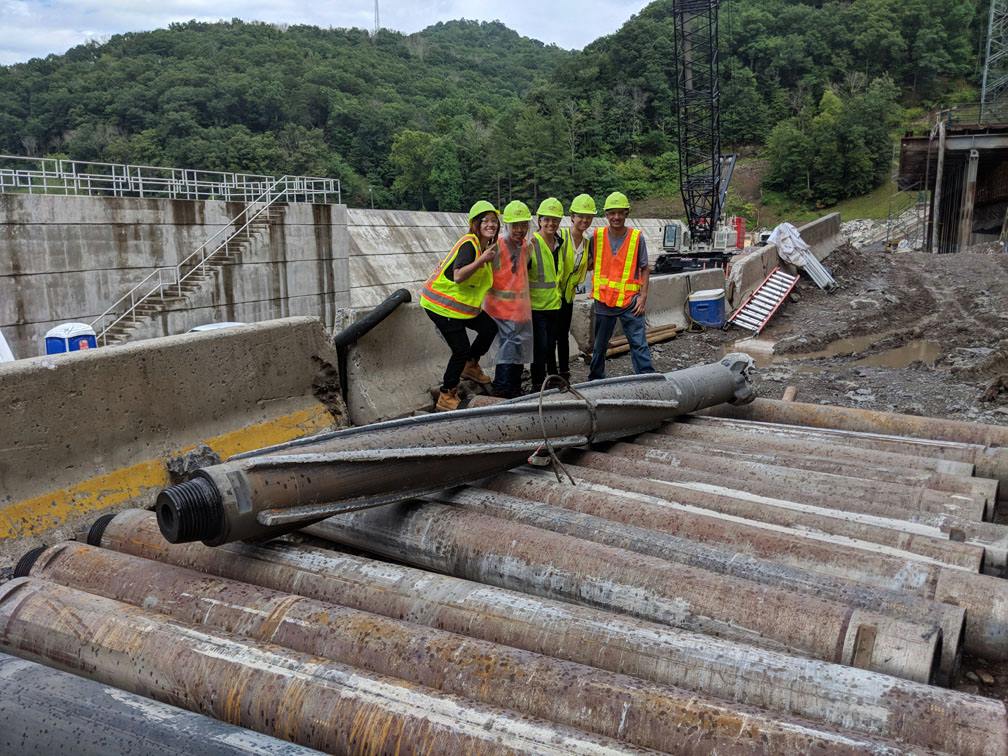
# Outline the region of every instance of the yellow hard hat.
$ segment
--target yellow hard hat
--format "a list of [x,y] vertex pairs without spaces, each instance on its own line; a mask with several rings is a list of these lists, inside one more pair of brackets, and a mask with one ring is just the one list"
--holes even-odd
[[468,218],[470,222],[479,216],[487,212],[499,213],[498,212],[495,207],[489,202],[485,200],[478,201],[470,208]]
[[616,191],[609,194],[605,201],[604,207],[604,211],[607,211],[617,209],[630,209],[630,204],[626,195],[621,192]]
[[570,214],[596,215],[597,211],[594,199],[589,194],[578,194],[572,201],[570,207]]
[[563,207],[561,202],[552,196],[543,200],[539,206],[536,214],[541,217],[548,217],[563,218]]
[[508,203],[504,208],[502,217],[505,223],[513,223],[525,221],[530,221],[532,217],[531,212],[526,204],[517,200],[515,200]]

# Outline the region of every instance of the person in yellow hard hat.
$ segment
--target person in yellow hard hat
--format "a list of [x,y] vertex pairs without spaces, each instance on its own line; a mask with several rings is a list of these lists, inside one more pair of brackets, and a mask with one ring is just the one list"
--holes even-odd
[[594,338],[589,380],[605,378],[606,350],[618,320],[628,341],[634,372],[638,374],[654,372],[649,348],[646,340],[645,313],[649,280],[648,260],[646,243],[639,230],[627,228],[626,223],[630,208],[628,198],[622,192],[613,192],[607,197],[603,208],[607,225],[594,231],[592,247]]
[[533,234],[529,265],[529,284],[532,314],[533,336],[533,358],[530,368],[533,391],[540,389],[547,374],[557,374],[556,351],[558,313],[562,304],[560,285],[562,262],[561,247],[563,242],[558,232],[563,213],[563,205],[558,199],[551,197],[542,201],[537,209],[538,231]]
[[562,300],[558,313],[556,333],[556,363],[558,374],[569,381],[570,377],[569,358],[569,336],[575,296],[583,290],[582,286],[586,277],[591,249],[591,236],[588,231],[594,221],[596,213],[596,205],[594,200],[589,194],[580,194],[572,200],[569,210],[572,227],[558,231],[562,239],[561,252],[561,262],[560,291]]
[[[481,384],[491,384],[491,378],[479,367],[479,359],[489,350],[497,333],[496,322],[480,308],[494,277],[490,265],[495,256],[497,238],[500,226],[497,210],[487,200],[474,203],[468,214],[469,228],[441,261],[420,292],[420,304],[450,347],[451,354],[443,376],[436,410],[453,410],[459,407],[458,385],[463,377]],[[470,343],[467,329],[476,331],[476,338]]]
[[522,394],[521,381],[523,366],[531,361],[533,351],[532,316],[528,276],[529,244],[527,238],[531,216],[529,208],[521,201],[511,201],[504,209],[502,216],[504,223],[503,232],[498,239],[498,249],[492,261],[492,282],[483,302],[483,309],[497,324],[497,350],[493,389],[494,396],[513,398]]

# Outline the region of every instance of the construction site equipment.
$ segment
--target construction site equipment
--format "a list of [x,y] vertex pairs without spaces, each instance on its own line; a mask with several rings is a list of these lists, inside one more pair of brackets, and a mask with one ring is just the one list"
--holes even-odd
[[776,267],[745,301],[728,319],[728,323],[749,330],[756,336],[760,333],[787,298],[798,282],[798,275],[793,276]]
[[[674,325],[667,325],[647,329],[646,334],[646,341],[650,345],[667,341],[675,338],[679,332],[679,328]],[[630,349],[629,341],[625,335],[621,335],[610,340],[606,354],[607,358],[628,353]]]
[[226,463],[202,468],[192,480],[163,490],[157,500],[158,520],[165,538],[174,543],[201,540],[210,545],[282,533],[327,516],[406,500],[514,467],[546,444],[558,449],[618,438],[627,434],[653,429],[667,419],[724,401],[750,401],[753,395],[748,375],[753,363],[747,355],[735,354],[716,362],[666,374],[653,374],[591,382],[579,388],[580,399],[559,391],[546,392],[541,403],[529,399],[437,415],[404,419],[322,435],[266,449],[253,456],[240,455]]
[[938,669],[941,641],[941,627],[897,619],[833,602],[676,564],[436,503],[405,504],[332,518],[305,528],[309,534],[423,568],[546,597],[576,602],[719,637],[878,671],[918,681],[931,681]]
[[261,643],[172,621],[161,615],[49,582],[20,577],[0,587],[0,645],[21,656],[85,674],[95,680],[177,706],[197,701],[213,717],[331,753],[368,752],[427,753],[441,751],[504,754],[628,753],[639,750],[560,726],[472,702],[268,643]]
[[[457,695],[642,746],[675,752],[700,747],[711,751],[736,747],[739,730],[745,727],[774,751],[812,744],[796,742],[790,725],[752,707],[741,708],[690,692],[467,637],[332,604],[252,586],[81,544],[63,543],[41,554],[30,572],[36,577],[140,607],[152,606],[176,620],[279,645]],[[711,723],[700,736],[683,724],[697,720]]]
[[774,245],[781,259],[794,265],[808,274],[820,289],[831,291],[836,288],[837,283],[808,246],[802,239],[799,231],[793,224],[785,222],[778,225],[771,233],[768,239],[768,243]]
[[267,756],[317,756],[317,751],[224,723],[196,713],[164,704],[30,661],[0,653],[0,752],[7,754],[55,754],[70,750],[81,756],[133,756],[153,750],[171,756],[246,756],[251,753]]
[[368,333],[387,318],[401,305],[411,301],[411,292],[404,288],[395,291],[368,313],[333,336],[333,345],[337,348],[338,367],[341,393],[345,401],[348,396],[348,380],[347,357],[349,349]]
[[[1004,753],[1008,724],[1003,703],[857,669],[741,645],[637,619],[348,554],[276,541],[259,545],[234,543],[211,549],[200,544],[168,544],[161,536],[153,514],[139,509],[101,517],[89,533],[87,542],[125,553],[375,613],[666,684],[781,713],[935,749],[961,753]],[[146,587],[136,587],[124,580],[110,586],[138,597]],[[88,581],[105,581],[99,574]]]

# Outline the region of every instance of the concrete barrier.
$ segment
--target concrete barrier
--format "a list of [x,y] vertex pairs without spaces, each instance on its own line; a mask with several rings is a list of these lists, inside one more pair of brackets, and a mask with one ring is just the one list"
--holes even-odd
[[22,551],[41,536],[62,537],[73,527],[100,512],[152,504],[152,494],[170,481],[165,461],[204,443],[220,458],[346,424],[346,410],[339,394],[336,354],[319,319],[303,317],[269,321],[244,327],[147,340],[119,346],[0,364],[0,406],[6,408],[0,438],[0,559]]

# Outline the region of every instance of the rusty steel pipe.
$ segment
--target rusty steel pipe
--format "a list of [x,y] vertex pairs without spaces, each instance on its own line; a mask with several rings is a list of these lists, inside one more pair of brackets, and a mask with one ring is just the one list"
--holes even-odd
[[824,660],[880,671],[918,681],[931,681],[937,671],[941,646],[940,627],[913,623],[821,599],[673,563],[440,504],[416,502],[332,518],[306,528],[309,534],[413,565],[524,592],[586,604],[729,639],[803,653]]
[[[754,486],[743,480],[727,484],[708,473],[690,473],[691,480],[683,481],[683,476],[666,464],[640,461],[631,457],[590,452],[572,452],[570,457],[583,467],[592,467],[612,473],[639,475],[643,482],[661,481],[674,484],[677,490],[687,491],[691,489],[702,493],[695,500],[704,502],[699,506],[708,506],[712,501],[706,494],[732,491],[735,498],[747,498],[758,505],[748,507],[750,519],[764,519],[763,508],[776,502],[779,507],[788,510],[788,522],[798,521],[795,513],[802,512],[864,522],[917,535],[950,538],[983,548],[982,570],[993,574],[1002,575],[1008,562],[1008,527],[994,523],[973,521],[953,516],[922,512],[908,513],[909,520],[848,511],[837,502],[830,508],[807,503],[808,496],[805,492],[795,491],[792,502],[780,498],[780,493],[769,489],[765,495],[751,490]],[[625,486],[628,490],[636,490],[634,482]],[[717,500],[716,507],[724,506],[724,501]],[[703,475],[704,480],[695,480]]]
[[[432,497],[466,510],[525,524],[569,536],[756,583],[811,596],[901,619],[926,627],[935,626],[942,630],[941,670],[943,683],[952,684],[956,681],[960,664],[966,618],[964,609],[895,590],[879,588],[813,571],[741,554],[731,549],[701,543],[651,529],[622,523],[484,489],[467,487]],[[1004,630],[1003,622],[991,630]]]
[[808,740],[795,739],[795,720],[784,722],[759,709],[738,706],[690,692],[557,659],[332,604],[233,581],[82,544],[66,543],[51,547],[37,558],[31,576],[141,607],[152,607],[176,620],[279,645],[449,693],[645,747],[679,752],[700,747],[713,751],[735,749],[741,732],[771,752],[830,746],[834,734],[821,741],[816,724],[805,722]]
[[157,753],[169,756],[247,756],[251,753],[267,756],[319,756],[319,752],[113,688],[27,660],[0,653],[0,754],[53,754],[71,751],[77,756],[131,756],[147,752],[156,745]]
[[709,414],[771,423],[777,423],[891,436],[904,436],[919,439],[974,445],[972,461],[981,477],[997,478],[1002,485],[1001,500],[1005,500],[1008,477],[1008,428],[998,426],[944,419],[922,417],[877,411],[762,399],[743,409],[736,410],[708,408]]
[[978,498],[984,502],[986,519],[988,507],[993,509],[998,497],[998,482],[992,479],[942,473],[905,466],[893,466],[877,461],[873,464],[866,462],[856,462],[834,453],[835,448],[811,450],[799,453],[779,444],[774,444],[771,439],[753,436],[748,439],[748,445],[684,437],[667,431],[668,425],[681,425],[687,427],[686,423],[669,422],[656,433],[642,433],[633,439],[636,445],[658,449],[671,449],[691,454],[711,455],[725,459],[786,467],[791,469],[846,476],[861,480],[868,479],[915,489],[923,489]]
[[331,753],[364,752],[428,753],[435,752],[512,754],[525,753],[622,753],[637,749],[539,720],[521,717],[506,710],[482,706],[392,678],[366,674],[359,669],[281,647],[199,629],[126,604],[32,578],[17,578],[0,587],[0,646],[28,659],[42,661],[114,686],[173,705],[196,707],[216,718]]
[[1002,703],[872,672],[769,651],[572,604],[547,600],[456,578],[336,552],[274,542],[261,545],[230,544],[210,549],[199,543],[171,545],[161,537],[153,514],[138,509],[100,518],[88,536],[91,543],[135,555],[364,610],[642,678],[841,727],[952,752],[1002,754],[1008,725]]
[[987,508],[986,501],[979,497],[940,492],[848,476],[793,469],[783,466],[719,457],[712,451],[702,454],[686,452],[673,448],[654,448],[634,443],[618,442],[608,450],[610,454],[648,463],[667,466],[676,479],[725,485],[744,484],[745,489],[763,495],[795,497],[824,508],[834,508],[901,519],[912,519],[918,512],[955,515],[970,520],[982,521]]
[[209,545],[278,534],[330,515],[389,504],[508,469],[537,451],[547,436],[558,449],[657,428],[665,420],[718,403],[748,401],[753,397],[749,376],[753,361],[747,355],[729,355],[718,362],[665,374],[655,374],[593,382],[579,388],[583,399],[567,393],[548,392],[541,403],[530,399],[481,408],[380,423],[291,442],[199,470],[192,480],[167,488],[158,495],[156,508],[163,535],[173,543],[200,540]]
[[[749,524],[698,514],[673,501],[639,494],[623,495],[618,488],[606,488],[580,479],[576,487],[560,484],[545,475],[512,471],[480,483],[489,490],[617,522],[671,534],[698,544],[705,544],[729,550],[724,556],[738,561],[737,553],[866,585],[886,591],[894,591],[960,607],[968,611],[963,643],[965,651],[993,660],[1008,659],[1008,583],[1002,579],[974,573],[928,561],[867,552],[857,548],[814,541],[797,532],[776,532]],[[944,623],[943,651],[945,670],[949,670],[949,648],[955,636]]]

